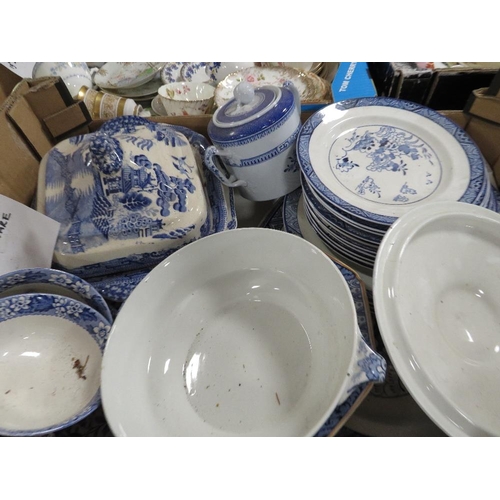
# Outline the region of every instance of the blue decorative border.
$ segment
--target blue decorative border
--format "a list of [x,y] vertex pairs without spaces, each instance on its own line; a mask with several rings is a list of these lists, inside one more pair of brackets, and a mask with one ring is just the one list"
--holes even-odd
[[293,100],[293,96],[290,92],[291,103],[282,109],[280,104],[280,109],[283,111],[279,113],[275,112],[271,114],[267,113],[258,119],[249,122],[243,125],[225,129],[217,127],[212,121],[208,124],[207,132],[213,144],[222,148],[229,147],[242,146],[256,141],[272,133],[285,124],[292,114],[296,112],[296,108]]
[[441,127],[457,140],[469,161],[471,172],[469,185],[458,201],[473,203],[480,195],[485,173],[485,164],[480,150],[467,133],[448,118],[425,106],[408,101],[386,97],[349,99],[332,104],[318,111],[305,122],[299,134],[297,141],[297,155],[302,172],[314,188],[325,198],[340,209],[366,221],[374,221],[380,224],[391,225],[397,218],[373,213],[350,204],[335,194],[323,184],[315,172],[309,154],[309,146],[312,135],[317,127],[322,123],[331,106],[339,110],[347,110],[355,108],[371,106],[384,106],[409,111],[429,119]]
[[[81,302],[55,294],[32,293],[13,296],[0,299],[0,323],[20,317],[37,315],[42,316],[53,316],[70,321],[85,329],[94,340],[103,354],[111,327],[111,323],[94,309]],[[0,435],[9,436],[34,436],[54,432],[69,426],[85,418],[99,406],[101,401],[99,389],[92,399],[78,414],[67,420],[55,425],[39,429],[30,429],[21,431],[0,428]]]
[[293,133],[293,134],[280,144],[271,150],[264,153],[260,155],[254,157],[241,160],[238,166],[243,167],[255,165],[269,160],[279,155],[292,146],[294,146],[294,142],[299,132],[301,126],[299,125],[297,128]]
[[68,272],[50,268],[28,268],[13,271],[0,276],[0,292],[15,291],[15,287],[20,285],[35,284],[48,284],[69,290],[87,300],[88,304],[104,316],[108,321],[112,322],[113,318],[108,305],[104,299],[92,285],[86,281]]

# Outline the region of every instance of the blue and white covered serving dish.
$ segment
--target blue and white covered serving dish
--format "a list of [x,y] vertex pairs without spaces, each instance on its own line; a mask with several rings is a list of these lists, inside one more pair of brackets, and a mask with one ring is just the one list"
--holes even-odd
[[50,150],[40,163],[37,210],[62,223],[54,254],[54,261],[57,266],[83,277],[100,276],[115,272],[152,267],[178,248],[213,232],[213,215],[202,172],[202,162],[200,156],[188,139],[178,128],[133,116],[123,116],[108,121],[96,132],[66,139]]

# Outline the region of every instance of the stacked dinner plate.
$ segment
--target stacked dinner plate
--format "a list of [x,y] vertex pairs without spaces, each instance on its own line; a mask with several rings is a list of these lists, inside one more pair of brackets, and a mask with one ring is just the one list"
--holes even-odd
[[304,124],[297,139],[297,151],[301,172],[304,208],[307,220],[327,247],[337,255],[366,269],[373,270],[377,251],[385,233],[398,218],[413,208],[434,201],[460,201],[497,211],[497,201],[488,175],[487,166],[478,148],[465,131],[441,114],[424,106],[403,100],[378,97],[345,100],[330,105],[315,113]]

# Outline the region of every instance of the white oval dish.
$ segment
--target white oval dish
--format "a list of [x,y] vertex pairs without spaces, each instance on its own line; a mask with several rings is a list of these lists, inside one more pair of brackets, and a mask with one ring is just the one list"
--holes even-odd
[[78,301],[53,294],[24,294],[0,299],[0,434],[7,436],[34,436],[56,431],[76,423],[94,411],[100,403],[100,381],[102,353],[111,324],[95,310]]
[[357,327],[355,306],[348,285],[337,267],[324,253],[298,236],[266,228],[245,228],[215,234],[188,245],[163,261],[136,288],[122,306],[113,326],[103,359],[102,386],[103,407],[113,434],[121,436],[286,436],[314,435],[339,403],[347,398],[350,387],[366,381],[368,375],[379,379],[385,375],[385,362],[364,343]]
[[458,202],[437,202],[413,209],[399,219],[388,231],[381,244],[375,264],[373,292],[377,322],[388,353],[405,386],[420,406],[443,431],[452,436],[500,436],[500,340],[498,335],[500,322],[500,287],[500,215],[485,208]]
[[109,322],[113,321],[111,312],[103,297],[99,293],[91,284],[80,278],[70,273],[60,270],[45,268],[29,268],[13,271],[0,276],[0,298],[15,295],[30,293],[52,293],[65,296],[83,302],[93,308],[105,317]]

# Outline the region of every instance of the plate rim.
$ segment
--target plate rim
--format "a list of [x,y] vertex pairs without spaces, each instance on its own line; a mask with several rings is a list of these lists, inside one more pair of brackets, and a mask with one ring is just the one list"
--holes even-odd
[[392,225],[398,217],[378,214],[351,204],[342,199],[321,182],[312,165],[309,153],[309,145],[311,137],[318,126],[323,123],[326,114],[334,109],[348,112],[350,109],[364,107],[385,107],[394,108],[411,113],[416,113],[440,126],[456,140],[464,152],[469,162],[471,173],[468,186],[458,201],[467,201],[471,202],[476,199],[482,185],[477,189],[473,187],[473,181],[477,179],[483,179],[486,175],[485,161],[478,147],[468,133],[449,118],[426,106],[402,99],[387,97],[362,97],[358,98],[348,99],[331,104],[317,111],[306,120],[301,129],[297,138],[297,156],[301,170],[309,183],[315,189],[329,201],[343,210],[369,222],[374,221],[380,224]]

